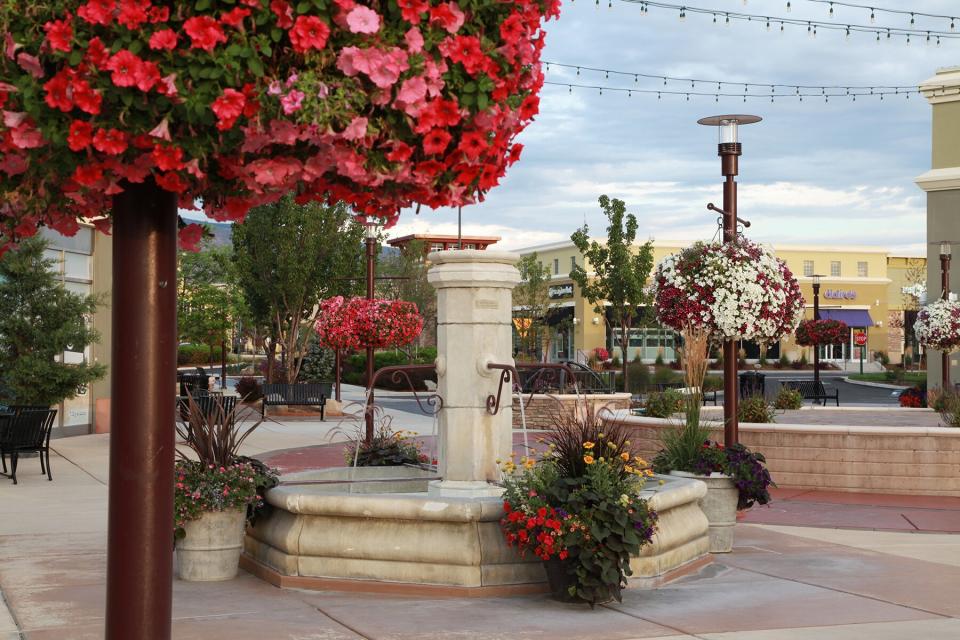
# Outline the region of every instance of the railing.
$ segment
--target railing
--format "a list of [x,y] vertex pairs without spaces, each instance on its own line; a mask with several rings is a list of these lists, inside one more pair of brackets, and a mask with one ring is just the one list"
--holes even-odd
[[[399,384],[405,381],[410,391],[422,412],[428,415],[436,415],[442,408],[444,399],[435,391],[421,396],[416,387],[409,374],[413,372],[436,373],[436,367],[433,363],[423,365],[399,365],[383,367],[375,372],[369,384],[369,388],[374,389],[378,379],[387,374],[391,374],[390,380],[395,384]],[[371,411],[371,404],[368,397],[365,412]]]

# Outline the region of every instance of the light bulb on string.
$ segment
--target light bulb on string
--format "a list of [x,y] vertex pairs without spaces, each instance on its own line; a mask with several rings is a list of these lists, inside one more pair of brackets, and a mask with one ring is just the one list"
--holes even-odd
[[725,26],[729,26],[730,22],[730,18],[729,14],[726,14],[725,21]]
[[891,33],[890,28],[887,28],[886,38],[889,40],[891,37]]
[[926,43],[929,45],[931,41],[931,38],[930,33],[928,30],[926,37]]
[[577,67],[576,70],[576,75],[579,76],[580,76],[580,67]]
[[783,33],[784,31],[784,24],[781,20],[780,25],[780,32]]
[[603,89],[601,86],[599,89],[599,95],[602,96],[603,94]]
[[906,37],[906,44],[909,45],[910,45],[911,41],[910,38],[910,34],[907,34]]
[[766,29],[769,31],[771,29],[770,20],[768,16],[766,19]]
[[638,83],[638,75],[635,75],[634,78],[635,83]]
[[605,71],[605,79],[609,79],[609,71]]
[[667,86],[667,78],[665,77],[663,77],[663,82],[664,86]]
[[870,20],[871,24],[875,23],[875,12],[873,8],[871,7],[870,12],[871,10],[870,16]]
[[717,20],[715,12],[713,15],[712,13],[712,20],[715,25],[717,21]]
[[850,29],[849,25],[846,27],[845,38],[848,42],[850,38]]
[[788,0],[786,3],[786,10],[788,13],[791,12],[792,8],[791,6],[791,2]]
[[881,42],[880,33],[878,30],[876,33],[876,42],[879,43]]
[[658,100],[661,100],[662,96],[661,97],[661,92],[658,91],[657,94]]
[[936,46],[938,46],[939,47],[941,43],[940,37],[939,34],[936,38]]
[[691,80],[691,89],[695,88],[695,80]]
[[686,16],[685,7],[681,7],[680,10],[679,18],[681,21],[685,20]]
[[715,95],[715,102],[719,103],[719,96],[717,95]]
[[915,23],[915,18],[914,13],[910,13],[911,18],[910,20],[910,24],[912,27]]
[[829,10],[828,14],[831,19],[835,18],[834,17],[834,7],[832,2],[830,3],[829,4]]
[[690,98],[690,96],[688,92],[686,95],[686,101],[689,102]]
[[608,9],[612,9],[612,0],[608,0]]
[[955,29],[955,18],[953,18],[951,17],[950,29],[953,30]]

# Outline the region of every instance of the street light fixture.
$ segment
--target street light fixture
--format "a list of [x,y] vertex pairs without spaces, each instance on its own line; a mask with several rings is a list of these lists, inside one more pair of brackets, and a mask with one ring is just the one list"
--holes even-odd
[[[738,138],[739,126],[759,122],[762,118],[754,115],[736,114],[727,114],[698,119],[698,124],[718,127],[719,134],[718,154],[721,159],[721,172],[725,179],[723,190],[723,208],[720,212],[723,220],[723,243],[735,242],[737,235],[737,223],[742,221],[746,227],[750,224],[737,217],[737,185],[734,177],[738,174],[738,158],[743,151]],[[737,406],[738,402],[737,351],[735,340],[728,340],[723,343],[724,377],[724,440],[727,447],[738,442]],[[716,210],[711,204],[708,208]]]
[[[381,225],[378,218],[367,217],[365,222],[366,264],[366,296],[368,300],[374,299],[375,275],[375,263],[377,239]],[[374,348],[371,344],[366,346],[366,363],[367,401],[365,413],[365,442],[372,443],[374,435],[374,417],[373,413],[374,393],[373,383],[374,369]]]

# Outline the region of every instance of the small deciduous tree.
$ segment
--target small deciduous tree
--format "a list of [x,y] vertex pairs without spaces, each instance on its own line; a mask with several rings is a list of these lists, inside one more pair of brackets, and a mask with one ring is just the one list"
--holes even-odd
[[[329,206],[314,202],[301,205],[288,196],[275,203],[252,209],[243,225],[235,225],[233,234],[234,256],[238,277],[253,318],[270,329],[273,338],[268,355],[268,367],[273,361],[274,344],[280,344],[286,357],[283,383],[295,382],[321,298],[352,292],[355,288],[363,269],[362,250],[364,230],[344,204]],[[272,369],[268,369],[268,377],[272,377]]]
[[52,271],[53,261],[44,257],[45,240],[37,237],[19,243],[19,248],[4,255],[0,260],[0,401],[20,404],[51,405],[75,396],[80,388],[106,374],[105,365],[82,362],[75,364],[64,362],[64,352],[83,352],[87,346],[99,340],[99,335],[87,322],[98,306],[96,297],[79,295],[66,290]]
[[377,289],[383,297],[412,302],[416,305],[423,319],[423,330],[411,346],[418,347],[436,346],[437,300],[436,291],[427,280],[428,265],[425,259],[425,243],[421,240],[413,240],[397,254],[383,257],[378,266],[378,275],[386,276],[391,279],[377,281]]
[[[588,225],[584,225],[570,237],[593,271],[591,276],[580,263],[571,269],[570,277],[581,290],[583,295],[594,307],[596,313],[604,318],[610,328],[619,327],[618,341],[621,346],[624,390],[628,390],[628,359],[627,355],[630,331],[639,312],[638,307],[648,304],[650,299],[646,285],[653,267],[652,241],[645,242],[635,253],[633,246],[639,228],[635,215],[626,213],[624,201],[601,194],[598,201],[608,221],[606,244],[590,240]],[[603,306],[605,302],[609,303],[609,317]]]
[[552,306],[549,295],[550,270],[539,262],[537,252],[521,257],[521,259],[516,265],[520,273],[521,281],[513,291],[514,314],[515,326],[519,339],[521,353],[531,356],[535,354],[542,340],[543,333],[546,329],[545,319]]

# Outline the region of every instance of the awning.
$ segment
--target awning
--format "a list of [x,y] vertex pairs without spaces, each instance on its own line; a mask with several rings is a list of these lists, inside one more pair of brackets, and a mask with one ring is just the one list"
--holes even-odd
[[850,327],[870,327],[875,325],[868,311],[863,309],[819,309],[820,320],[835,320],[842,321]]

